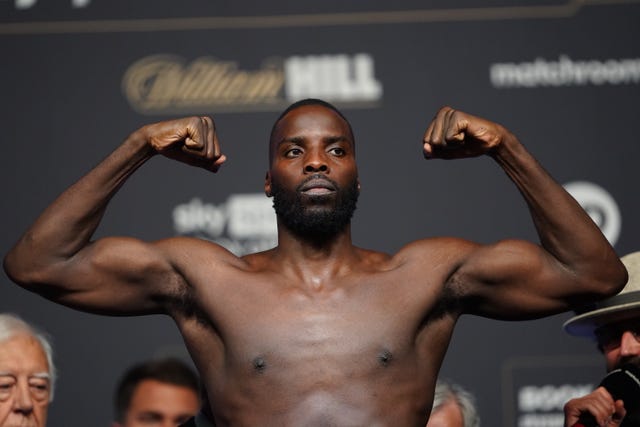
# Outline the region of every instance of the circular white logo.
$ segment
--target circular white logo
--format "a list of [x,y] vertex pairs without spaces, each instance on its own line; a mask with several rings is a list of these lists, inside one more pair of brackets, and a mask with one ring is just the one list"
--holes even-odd
[[588,214],[601,230],[612,246],[615,246],[619,236],[621,228],[621,216],[620,211],[614,199],[608,192],[598,185],[584,181],[576,181],[564,185],[565,190],[570,193]]

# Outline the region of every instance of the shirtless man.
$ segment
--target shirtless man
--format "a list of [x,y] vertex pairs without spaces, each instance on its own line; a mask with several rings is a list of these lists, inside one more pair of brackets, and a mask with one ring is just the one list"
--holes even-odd
[[238,257],[212,242],[179,236],[150,243],[120,236],[91,240],[110,199],[136,169],[157,154],[216,172],[224,161],[211,118],[193,117],[147,125],[131,134],[113,153],[55,200],[40,216],[5,258],[5,270],[16,283],[60,304],[90,312],[113,315],[167,314],[175,320],[206,386],[216,426],[425,426],[437,376],[457,319],[464,313],[509,320],[536,318],[565,311],[578,304],[616,294],[626,282],[626,271],[612,248],[588,215],[541,167],[510,132],[498,124],[446,107],[439,111],[423,136],[424,157],[453,159],[489,154],[516,184],[528,204],[542,245],[513,240],[484,245],[456,238],[435,238],[412,242],[393,255],[356,247],[351,241],[350,222],[359,190],[353,133],[348,122],[334,107],[317,100],[305,100],[288,108],[273,126],[270,143],[270,165],[264,185],[266,195],[274,198],[278,224],[278,245],[272,250]]

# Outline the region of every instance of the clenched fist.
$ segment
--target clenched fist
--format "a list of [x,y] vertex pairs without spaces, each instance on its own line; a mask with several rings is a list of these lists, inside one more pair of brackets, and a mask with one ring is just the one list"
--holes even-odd
[[214,172],[225,162],[226,156],[221,154],[213,120],[208,117],[188,117],[185,118],[161,122],[145,126],[139,131],[152,149],[157,153],[176,160]]
[[423,153],[426,159],[435,158],[449,159],[473,157],[485,154],[497,147],[507,138],[512,136],[505,128],[500,125],[478,117],[467,114],[449,107],[443,107],[438,112],[425,133],[423,140]]

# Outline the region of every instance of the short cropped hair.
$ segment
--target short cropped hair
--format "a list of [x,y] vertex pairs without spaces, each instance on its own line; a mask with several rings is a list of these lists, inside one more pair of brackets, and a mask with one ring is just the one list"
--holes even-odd
[[442,380],[438,380],[436,384],[434,399],[432,408],[432,412],[450,401],[457,403],[463,417],[464,427],[480,427],[480,419],[476,408],[474,396],[460,385]]
[[341,117],[347,124],[352,139],[355,145],[355,137],[350,122],[340,110],[332,104],[323,100],[315,98],[307,98],[295,102],[287,107],[278,117],[273,124],[270,135],[269,144],[269,159],[271,160],[273,156],[273,140],[277,126],[282,119],[291,111],[304,106],[311,105],[316,105],[324,107],[333,111]]
[[154,380],[162,383],[185,387],[191,389],[198,395],[200,386],[198,376],[193,369],[184,362],[176,358],[163,358],[165,359],[150,360],[136,364],[126,370],[118,383],[114,397],[114,404],[116,417],[116,421],[122,423],[125,419],[131,403],[132,398],[138,385],[145,380]]
[[56,379],[56,370],[53,361],[53,352],[50,337],[43,331],[25,321],[16,314],[8,313],[0,313],[0,343],[8,340],[17,335],[24,334],[31,336],[37,340],[45,354],[49,370],[50,391],[49,396],[49,402],[53,401]]

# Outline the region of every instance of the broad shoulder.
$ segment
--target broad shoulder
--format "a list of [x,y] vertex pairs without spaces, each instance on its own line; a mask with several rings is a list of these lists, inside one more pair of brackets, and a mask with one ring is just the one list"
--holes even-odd
[[276,252],[276,248],[263,251],[247,254],[241,257],[241,261],[243,266],[248,270],[254,272],[259,272],[266,271],[274,267],[275,262],[278,258]]
[[404,246],[394,254],[389,254],[369,249],[355,248],[360,265],[364,270],[381,271],[391,271],[406,268],[423,268],[427,266],[439,266],[451,270],[464,263],[482,245],[466,240],[453,237],[435,237],[412,242]]
[[182,266],[197,265],[207,265],[213,267],[220,265],[225,265],[234,266],[240,268],[246,268],[246,263],[243,258],[239,257],[217,243],[203,239],[191,237],[180,236],[159,240],[153,243],[156,249],[164,253],[170,261],[178,267]]
[[393,257],[391,261],[392,265],[411,265],[415,264],[420,265],[443,266],[452,269],[460,265],[475,251],[481,246],[479,244],[463,239],[452,237],[436,237],[432,238],[418,240],[410,243],[401,248]]

